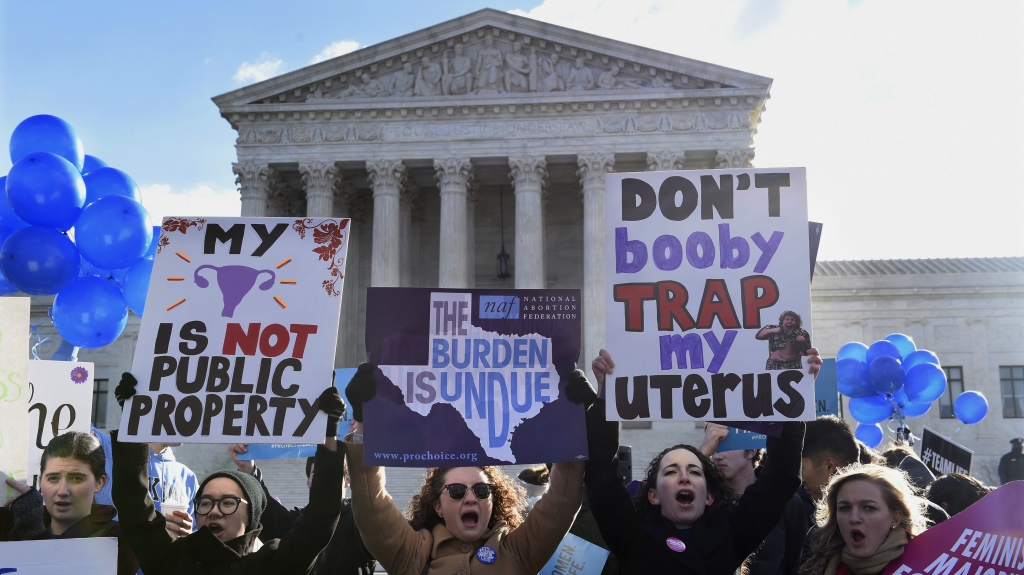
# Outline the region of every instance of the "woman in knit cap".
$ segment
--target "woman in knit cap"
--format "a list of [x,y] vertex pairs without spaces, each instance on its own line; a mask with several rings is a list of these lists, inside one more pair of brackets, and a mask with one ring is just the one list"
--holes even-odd
[[[165,529],[165,518],[156,511],[148,492],[147,478],[148,444],[119,442],[116,431],[111,433],[113,460],[113,499],[127,540],[146,575],[165,575],[200,572],[209,574],[226,573],[237,575],[252,573],[309,573],[318,555],[331,539],[340,514],[342,496],[344,447],[335,440],[345,405],[335,387],[328,387],[319,398],[320,409],[328,415],[325,443],[317,448],[315,461],[316,471],[310,489],[310,501],[300,521],[283,537],[260,546],[258,538],[261,531],[260,517],[266,507],[266,499],[262,488],[254,476],[235,470],[215,472],[203,481],[196,496],[195,507],[197,531],[174,541]],[[120,404],[135,394],[136,378],[126,372],[114,392]]]

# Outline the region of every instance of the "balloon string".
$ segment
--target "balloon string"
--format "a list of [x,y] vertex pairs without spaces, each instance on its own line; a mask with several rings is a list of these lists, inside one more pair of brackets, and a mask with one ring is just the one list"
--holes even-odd
[[959,425],[958,428],[951,434],[950,438],[951,438],[956,435],[956,434],[961,428]]
[[31,350],[32,358],[35,360],[39,360],[38,352],[38,348],[52,340],[53,336],[47,336],[44,340],[39,331],[39,327],[43,325],[46,322],[30,327],[31,333],[35,335],[37,342],[32,346]]

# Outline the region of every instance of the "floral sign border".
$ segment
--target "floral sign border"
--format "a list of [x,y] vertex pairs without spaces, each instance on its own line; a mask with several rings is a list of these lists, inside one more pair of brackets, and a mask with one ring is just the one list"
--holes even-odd
[[[172,217],[166,219],[162,226],[162,231],[169,232],[179,232],[183,234],[187,233],[188,227],[195,227],[201,231],[205,226],[206,222],[206,218],[199,218],[195,219],[189,218],[176,218]],[[170,241],[169,237],[161,232],[158,244],[157,253],[160,253],[165,246],[169,245]]]
[[337,220],[329,219],[314,225],[312,217],[296,220],[292,227],[299,235],[300,239],[305,239],[307,230],[312,230],[313,242],[320,245],[311,250],[318,255],[320,260],[329,262],[328,269],[331,278],[322,281],[322,286],[330,296],[337,297],[341,295],[340,291],[336,289],[337,282],[345,277],[341,269],[344,264],[344,257],[339,255],[341,248],[345,243],[347,234],[343,232],[347,227],[350,220],[346,219]]

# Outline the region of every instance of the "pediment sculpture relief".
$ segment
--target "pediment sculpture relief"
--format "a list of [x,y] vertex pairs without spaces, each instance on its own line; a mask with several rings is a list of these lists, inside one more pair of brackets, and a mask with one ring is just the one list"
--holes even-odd
[[371,66],[347,75],[343,85],[320,84],[306,97],[307,101],[356,98],[400,98],[533,93],[655,89],[659,90],[703,87],[704,81],[697,80],[697,86],[687,85],[690,79],[662,70],[636,64],[627,67],[621,60],[570,49],[564,54],[552,44],[540,42],[528,46],[519,41],[509,41],[487,32],[482,38],[467,42],[449,43],[440,55],[428,56],[429,50],[403,55],[401,64],[396,70],[391,64]]

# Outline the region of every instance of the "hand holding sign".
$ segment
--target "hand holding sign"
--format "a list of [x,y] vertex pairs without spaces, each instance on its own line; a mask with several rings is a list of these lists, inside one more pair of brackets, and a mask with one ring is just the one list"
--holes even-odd
[[356,372],[346,389],[346,395],[349,399],[352,405],[352,418],[357,422],[363,422],[363,404],[368,401],[374,398],[376,394],[376,380],[374,374],[378,367],[369,363],[363,363],[358,367]]

